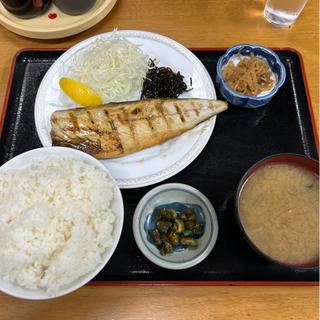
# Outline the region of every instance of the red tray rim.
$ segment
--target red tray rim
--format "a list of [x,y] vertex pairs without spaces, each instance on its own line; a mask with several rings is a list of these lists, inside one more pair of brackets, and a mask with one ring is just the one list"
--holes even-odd
[[[91,281],[86,285],[91,286],[319,286],[320,281],[169,281],[129,281]],[[7,83],[4,102],[2,111],[0,115],[0,138],[1,138],[4,122],[9,100],[9,96],[11,91],[13,77],[17,59],[20,54],[27,51],[59,51],[66,50],[69,48],[23,48],[16,52],[13,58]],[[306,75],[302,53],[295,49],[290,47],[272,47],[272,50],[277,51],[291,51],[298,55],[301,68],[305,91],[306,93],[308,105],[317,151],[319,154],[319,139],[312,102]],[[190,51],[226,51],[228,47],[191,47]]]
[[319,281],[168,281],[129,281],[101,281],[93,280],[86,284],[88,286],[319,286]]

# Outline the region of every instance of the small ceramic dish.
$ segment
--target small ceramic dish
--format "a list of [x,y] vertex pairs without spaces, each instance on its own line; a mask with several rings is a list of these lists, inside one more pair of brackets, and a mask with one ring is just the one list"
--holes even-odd
[[[319,162],[303,155],[290,153],[285,153],[281,154],[277,154],[269,156],[259,161],[250,167],[243,176],[238,186],[235,198],[236,219],[243,234],[246,240],[256,253],[268,260],[286,267],[293,268],[314,268],[319,267],[319,259],[306,263],[300,264],[281,261],[260,249],[257,244],[250,236],[250,232],[241,219],[241,208],[240,203],[246,183],[250,180],[255,173],[264,167],[276,164],[285,164],[300,168],[315,175],[319,180]],[[286,225],[291,226],[290,222],[292,219],[298,219],[298,216],[284,216],[283,213],[279,213],[272,221],[273,227],[277,232],[282,233]],[[273,241],[271,241],[273,236],[270,231],[269,226],[265,226],[264,222],[257,220],[259,215],[257,215],[262,200],[259,201],[255,200],[255,224],[259,224],[260,232],[263,231],[263,237],[269,239],[269,246],[268,250],[270,250]],[[284,194],[280,195],[275,191],[269,188],[267,192],[271,195],[274,195],[274,201],[280,201],[278,200],[286,195]],[[256,186],[254,190],[256,199],[261,199],[261,194],[260,189]],[[290,193],[292,189],[283,188]],[[291,212],[291,209],[281,210]],[[304,233],[300,233],[299,237],[303,236]],[[301,177],[300,183],[303,181]],[[288,239],[285,236],[284,239]]]
[[[218,62],[216,72],[216,82],[219,90],[223,97],[229,102],[234,105],[247,108],[254,108],[261,107],[267,104],[278,91],[285,81],[286,75],[286,71],[284,66],[275,52],[265,47],[261,46],[246,44],[242,44],[229,48],[223,56],[221,56]],[[252,53],[259,58],[263,59],[268,63],[275,78],[276,83],[270,92],[263,93],[257,96],[243,95],[229,87],[222,76],[222,70],[229,60],[239,54],[239,51],[241,56],[248,56]]]
[[[218,233],[218,224],[215,210],[209,200],[198,190],[188,185],[176,183],[171,183],[156,187],[150,191],[141,199],[136,208],[133,219],[133,233],[137,244],[142,253],[151,261],[157,265],[164,268],[177,270],[189,268],[201,262],[207,257],[214,247]],[[204,225],[204,233],[197,239],[198,245],[196,249],[183,248],[179,245],[171,254],[161,255],[159,248],[153,242],[149,235],[148,229],[154,225],[153,215],[158,208],[165,207],[177,210],[178,212],[187,207],[193,208],[196,213],[197,221]]]

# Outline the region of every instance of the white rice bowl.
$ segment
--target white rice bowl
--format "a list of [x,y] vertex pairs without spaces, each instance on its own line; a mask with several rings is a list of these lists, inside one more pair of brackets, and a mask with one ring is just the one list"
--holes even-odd
[[123,223],[123,204],[120,191],[112,177],[100,162],[87,154],[70,148],[51,147],[36,149],[22,154],[5,163],[0,169],[0,290],[17,297],[31,299],[45,299],[57,297],[74,291],[92,279],[105,265],[111,257],[119,240]]

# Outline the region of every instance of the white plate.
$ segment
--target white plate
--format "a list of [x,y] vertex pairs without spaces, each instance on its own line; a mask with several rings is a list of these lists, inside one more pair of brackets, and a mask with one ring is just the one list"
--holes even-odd
[[115,250],[119,241],[123,226],[124,216],[124,211],[122,195],[115,181],[105,167],[97,160],[91,156],[83,152],[74,149],[62,147],[51,147],[47,148],[40,148],[31,150],[21,154],[10,160],[0,167],[0,173],[9,170],[15,170],[27,168],[38,161],[50,158],[61,157],[73,159],[81,159],[87,163],[107,172],[110,179],[112,179],[114,183],[114,198],[112,202],[112,210],[116,217],[112,234],[113,238],[113,245],[110,247],[103,253],[101,263],[92,271],[86,274],[69,284],[59,289],[55,294],[51,295],[42,290],[32,290],[21,287],[4,280],[0,279],[0,290],[6,293],[16,297],[33,300],[38,300],[49,299],[65,295],[79,288],[84,285],[97,275],[107,263],[109,261]]
[[[150,185],[164,180],[176,174],[192,162],[200,153],[208,142],[215,124],[216,116],[180,136],[161,144],[121,158],[104,160],[100,160],[109,170],[120,188],[135,188]],[[179,71],[185,76],[185,80],[188,84],[191,76],[193,90],[181,95],[180,98],[199,98],[216,99],[215,89],[209,74],[198,58],[190,51],[180,44],[166,37],[152,33],[140,31],[117,31],[120,36],[124,36],[131,42],[140,46],[142,50],[152,58],[156,58],[159,66],[170,66],[175,72]],[[113,33],[106,33],[88,39],[71,48],[56,61],[47,72],[40,85],[35,102],[35,121],[38,134],[43,146],[52,146],[50,134],[50,120],[51,115],[55,110],[70,108],[75,105],[61,91],[59,87],[59,80],[77,52],[90,44],[98,38],[108,38]]]
[[[143,254],[152,262],[164,268],[176,270],[189,268],[203,261],[211,252],[216,242],[218,234],[218,223],[216,213],[210,201],[198,190],[188,185],[177,183],[169,183],[157,187],[148,192],[140,201],[136,208],[133,219],[133,232],[136,243]],[[198,248],[191,250],[185,250],[168,254],[164,256],[161,255],[158,248],[147,239],[147,232],[145,229],[145,224],[148,216],[151,215],[156,207],[175,202],[186,204],[195,204],[201,206],[205,219],[205,232],[198,240]]]

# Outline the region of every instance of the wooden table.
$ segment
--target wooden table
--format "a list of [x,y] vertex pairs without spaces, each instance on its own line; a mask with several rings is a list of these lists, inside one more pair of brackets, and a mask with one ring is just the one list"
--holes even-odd
[[[319,5],[317,0],[310,0],[296,24],[291,29],[278,29],[264,21],[262,14],[265,0],[227,0],[223,1],[213,0],[118,0],[117,4],[108,16],[101,22],[85,32],[69,38],[56,40],[34,40],[15,35],[0,26],[0,46],[1,50],[0,71],[1,76],[0,87],[0,107],[3,103],[6,84],[13,55],[20,49],[28,47],[51,48],[69,47],[88,37],[117,28],[122,29],[138,29],[159,33],[174,39],[188,47],[228,47],[238,43],[254,43],[274,47],[291,47],[300,51],[303,55],[313,106],[318,124],[319,96],[319,86],[318,17]],[[0,293],[0,319],[129,319],[224,319],[228,318],[241,319],[318,319],[318,287],[176,287],[112,286],[102,287],[87,286],[65,297],[49,301],[26,301],[13,298]]]

